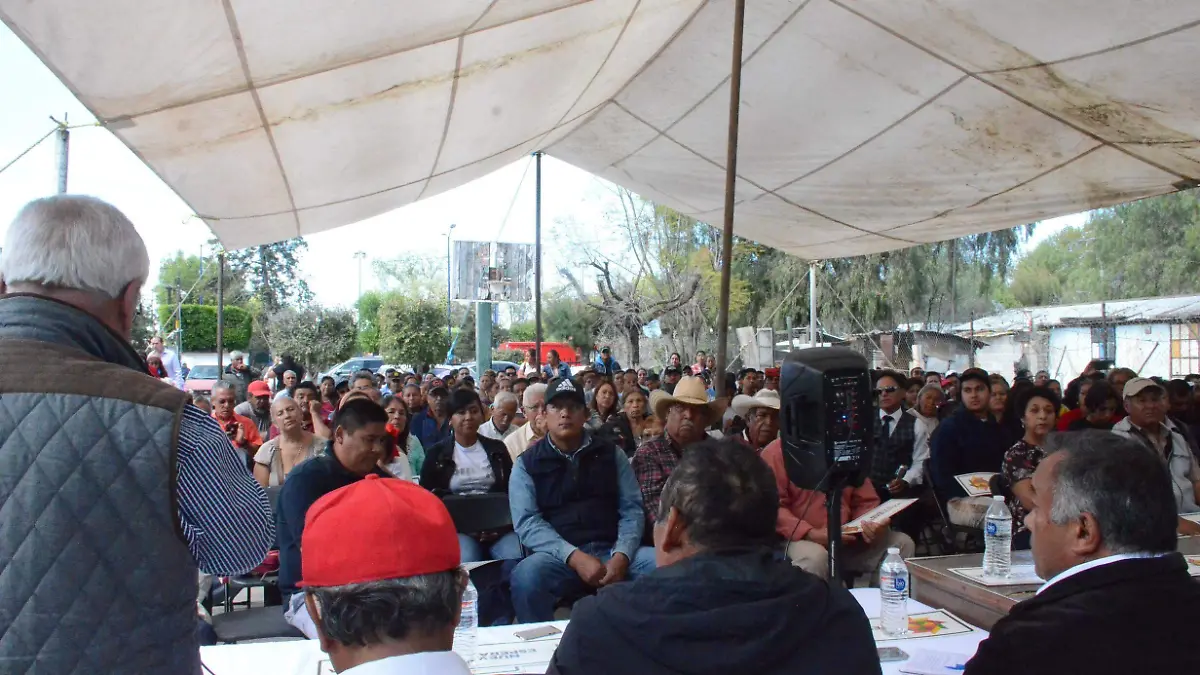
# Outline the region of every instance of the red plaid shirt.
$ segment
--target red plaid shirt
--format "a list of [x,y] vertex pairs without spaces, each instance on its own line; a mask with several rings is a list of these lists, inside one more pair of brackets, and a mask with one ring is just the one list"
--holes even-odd
[[631,460],[631,464],[641,490],[646,518],[648,532],[655,522],[662,492],[666,482],[681,458],[682,448],[665,434],[640,446]]

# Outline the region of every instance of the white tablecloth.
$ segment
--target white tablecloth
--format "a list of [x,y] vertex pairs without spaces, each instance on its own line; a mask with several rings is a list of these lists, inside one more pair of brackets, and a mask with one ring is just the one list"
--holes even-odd
[[[322,675],[333,672],[331,668],[321,672],[321,662],[327,660],[315,640],[293,640],[289,641],[236,645],[222,645],[201,648],[201,658],[213,675],[260,675],[264,673],[277,673],[285,675]],[[568,621],[549,623],[480,628],[477,654],[482,660],[474,671],[479,675],[490,675],[494,673],[543,673],[558,641],[558,635],[527,642],[515,637],[514,633],[545,625],[553,625],[564,631]],[[896,646],[911,655],[918,649],[973,655],[980,641],[988,636],[986,631],[977,629],[970,633],[882,642],[880,646]],[[869,617],[878,617],[880,612],[879,589],[855,589],[850,591]],[[932,611],[931,607],[910,599],[907,607],[910,614]],[[901,663],[883,664],[883,675],[898,675]]]

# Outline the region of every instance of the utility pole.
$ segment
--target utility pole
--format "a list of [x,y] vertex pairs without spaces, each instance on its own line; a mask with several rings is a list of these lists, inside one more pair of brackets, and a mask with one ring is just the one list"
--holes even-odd
[[59,126],[56,132],[57,160],[57,192],[64,195],[67,191],[68,179],[69,141],[70,131],[67,122],[67,115],[65,112],[62,123],[52,117],[50,118]]
[[176,294],[178,301],[175,314],[176,352],[178,356],[182,361],[183,353],[181,323],[182,305],[185,300],[184,294],[182,288],[182,283],[181,276],[177,274],[175,280]]

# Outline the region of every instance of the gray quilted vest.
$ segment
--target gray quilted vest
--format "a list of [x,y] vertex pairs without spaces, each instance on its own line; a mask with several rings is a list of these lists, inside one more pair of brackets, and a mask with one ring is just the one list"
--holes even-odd
[[7,674],[198,674],[200,670],[196,630],[197,568],[180,531],[175,489],[177,428],[186,397],[180,392],[133,368],[140,358],[131,348],[88,315],[52,301],[28,297],[0,297],[0,672]]

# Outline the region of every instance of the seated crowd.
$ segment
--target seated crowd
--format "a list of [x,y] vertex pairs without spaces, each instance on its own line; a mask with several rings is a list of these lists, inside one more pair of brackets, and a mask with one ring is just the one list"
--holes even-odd
[[[505,495],[512,526],[481,532],[455,532],[455,565],[443,549],[413,552],[437,561],[396,564],[444,580],[444,593],[461,593],[458,563],[503,560],[510,608],[488,616],[519,623],[553,620],[557,608],[573,605],[572,621],[551,666],[557,673],[678,672],[761,663],[760,672],[879,672],[867,619],[841,585],[828,583],[829,537],[841,536],[843,572],[877,582],[878,568],[889,547],[910,558],[917,536],[939,516],[958,526],[979,527],[991,495],[972,497],[955,477],[974,473],[997,474],[991,489],[1005,495],[1014,517],[1015,548],[1034,546],[1039,571],[1058,589],[1080,587],[1055,576],[1088,562],[1136,553],[1155,557],[1166,588],[1179,564],[1172,540],[1124,539],[1128,531],[1095,523],[1121,517],[1098,506],[1085,517],[1064,515],[1047,505],[1056,491],[1094,489],[1070,483],[1062,471],[1098,463],[1095,450],[1142,453],[1164,469],[1172,530],[1190,534],[1196,526],[1178,515],[1199,511],[1200,477],[1192,390],[1119,371],[1070,383],[1071,409],[1045,373],[1010,383],[978,369],[946,374],[876,372],[873,456],[868,479],[844,489],[841,518],[846,523],[890,499],[916,497],[919,502],[890,521],[866,522],[857,534],[829,533],[824,494],[792,484],[783,465],[778,370],[744,370],[731,378],[738,394],[718,399],[704,360],[691,369],[667,366],[658,389],[646,370],[621,371],[612,360],[571,377],[557,364],[527,373],[485,371],[477,383],[465,369],[441,377],[397,373],[355,375],[339,395],[337,383],[281,382],[282,397],[257,380],[246,387],[246,401],[235,407],[237,390],[221,383],[213,390],[213,416],[245,454],[262,486],[281,486],[277,522],[283,607],[287,621],[350,664],[363,657],[362,640],[330,637],[340,629],[321,613],[337,603],[308,584],[307,545],[315,508],[332,494],[362,509],[368,493],[422,510],[434,522],[376,523],[379,528],[441,528],[429,537],[447,547],[444,529],[457,529],[438,500],[488,494]],[[1052,623],[1086,600],[1064,592],[1052,593],[1002,622],[966,672],[1010,672],[1017,658],[1004,642],[1027,626],[1048,621],[1047,634],[1071,629]],[[394,622],[370,639],[388,642],[417,633]],[[444,653],[452,622],[420,639]],[[1108,567],[1128,570],[1131,603],[1145,564]],[[348,599],[364,591],[352,585],[325,583]],[[1081,430],[1105,434],[1101,437],[1062,432]],[[403,482],[362,482],[372,476]]]

